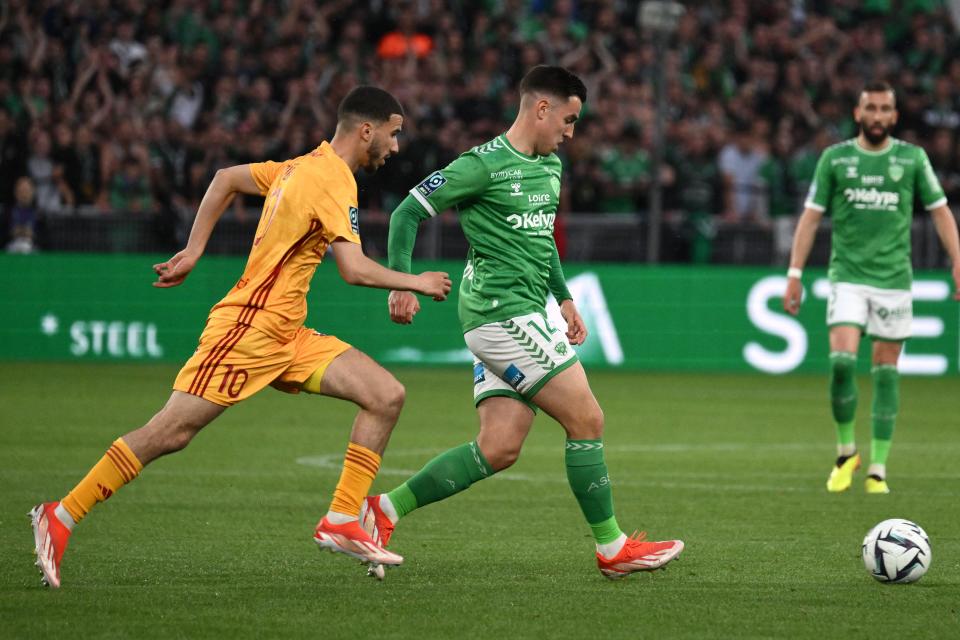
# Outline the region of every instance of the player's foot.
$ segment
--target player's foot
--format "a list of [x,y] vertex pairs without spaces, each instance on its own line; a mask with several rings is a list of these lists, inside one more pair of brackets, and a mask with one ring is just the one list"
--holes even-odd
[[663,567],[681,553],[684,548],[684,543],[679,540],[675,540],[659,542],[645,542],[645,533],[641,532],[628,538],[623,547],[617,555],[608,559],[598,552],[596,556],[599,569],[604,576],[610,579],[618,579],[639,571],[652,571]]
[[42,582],[52,588],[59,588],[61,584],[60,569],[61,560],[68,543],[71,532],[56,516],[55,511],[60,502],[49,502],[37,505],[28,514],[31,520],[35,543],[36,563],[42,573]]
[[372,562],[385,565],[396,566],[402,564],[403,558],[399,555],[386,550],[375,542],[361,527],[358,521],[354,520],[344,524],[333,524],[325,516],[318,524],[315,530],[314,541],[322,548],[326,548],[333,552],[343,553],[365,562]]
[[877,475],[871,474],[866,478],[865,485],[865,491],[869,494],[889,494],[890,490],[884,478]]
[[[366,533],[381,547],[386,547],[392,535],[395,525],[383,511],[380,503],[381,495],[367,497],[362,504],[360,515],[360,523]],[[367,575],[382,580],[386,577],[383,565],[376,563],[369,563]]]
[[845,457],[839,457],[831,472],[826,484],[828,492],[842,492],[848,489],[852,482],[852,478],[855,471],[860,468],[861,462],[859,453],[855,453],[851,456]]

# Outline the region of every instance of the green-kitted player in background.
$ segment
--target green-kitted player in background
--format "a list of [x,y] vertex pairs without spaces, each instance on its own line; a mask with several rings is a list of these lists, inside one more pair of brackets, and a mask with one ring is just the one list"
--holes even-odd
[[838,458],[826,484],[829,492],[846,491],[861,463],[855,443],[854,428],[858,396],[855,374],[860,337],[865,333],[873,339],[872,369],[873,387],[871,463],[865,485],[867,493],[887,494],[886,466],[899,405],[899,381],[897,363],[904,341],[910,336],[912,316],[911,226],[915,197],[929,211],[939,237],[952,262],[952,275],[956,289],[954,298],[960,300],[960,246],[956,222],[924,149],[889,136],[898,118],[894,91],[886,82],[866,85],[853,112],[860,129],[859,137],[828,147],[821,155],[794,238],[783,309],[796,316],[802,300],[801,274],[815,237],[816,229],[825,211],[832,219],[832,248],[829,270],[831,289],[827,312],[831,362],[830,397],[838,436]]
[[[603,415],[572,345],[582,344],[588,332],[566,286],[552,232],[561,188],[561,162],[554,152],[572,134],[587,94],[582,80],[560,67],[536,66],[521,80],[519,116],[507,132],[464,153],[445,168],[426,177],[393,212],[390,225],[389,264],[397,270],[408,272],[419,223],[455,206],[470,247],[459,295],[459,315],[466,343],[473,355],[474,400],[481,421],[478,438],[442,453],[393,491],[367,499],[362,520],[385,546],[398,519],[412,511],[451,496],[513,464],[532,425],[537,406],[559,422],[566,432],[565,459],[569,485],[595,538],[598,567],[610,579],[664,566],[684,549],[682,541],[653,542],[623,534],[615,518],[610,478],[604,458]],[[393,321],[408,324],[420,307],[416,297],[392,291],[389,306]],[[567,331],[551,325],[545,310],[548,291],[557,298]]]

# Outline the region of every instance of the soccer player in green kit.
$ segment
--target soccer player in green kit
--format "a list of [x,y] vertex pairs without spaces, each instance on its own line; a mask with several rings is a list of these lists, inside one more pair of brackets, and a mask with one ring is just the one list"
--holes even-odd
[[[464,153],[445,168],[426,177],[393,212],[390,225],[389,265],[408,273],[419,223],[455,206],[470,246],[459,294],[459,315],[467,345],[474,356],[474,400],[481,420],[478,438],[441,454],[391,492],[367,498],[360,520],[385,547],[398,520],[413,510],[451,496],[513,464],[532,425],[536,406],[558,421],[566,432],[565,456],[568,481],[596,541],[596,557],[600,571],[609,579],[660,568],[682,552],[682,541],[650,542],[641,535],[629,537],[621,530],[614,515],[611,482],[604,459],[603,416],[572,345],[582,344],[588,332],[566,286],[553,236],[563,166],[554,152],[563,141],[572,137],[587,91],[580,79],[561,67],[535,66],[520,83],[520,109],[509,131]],[[392,291],[388,303],[392,320],[407,325],[420,307],[416,297]],[[548,290],[555,296],[567,326],[563,332],[548,322],[545,307]],[[373,566],[369,571],[382,579],[382,568]]]
[[801,274],[815,237],[816,228],[825,212],[832,217],[832,248],[829,271],[831,289],[827,313],[830,348],[830,395],[838,442],[838,457],[827,481],[827,491],[839,493],[848,489],[861,462],[855,445],[854,420],[858,396],[855,374],[860,337],[865,333],[873,339],[872,362],[873,391],[871,460],[864,488],[870,494],[887,494],[886,465],[899,404],[899,383],[897,365],[903,342],[910,336],[912,315],[911,223],[915,196],[930,213],[938,235],[951,260],[956,299],[960,300],[960,246],[956,222],[927,156],[921,148],[889,136],[898,118],[894,90],[886,83],[872,83],[862,91],[853,114],[860,128],[859,136],[827,148],[820,157],[794,240],[783,305],[786,311],[796,316],[802,300]]

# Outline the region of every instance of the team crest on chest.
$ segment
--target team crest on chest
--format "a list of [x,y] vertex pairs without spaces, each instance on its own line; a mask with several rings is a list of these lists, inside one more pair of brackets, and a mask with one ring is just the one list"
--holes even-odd
[[898,182],[902,178],[904,174],[904,169],[902,165],[896,164],[891,163],[888,169],[889,176],[894,182]]

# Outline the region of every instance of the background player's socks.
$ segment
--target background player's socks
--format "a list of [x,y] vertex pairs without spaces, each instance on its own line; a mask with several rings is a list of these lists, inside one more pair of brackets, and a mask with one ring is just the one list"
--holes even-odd
[[869,476],[874,476],[879,479],[883,480],[886,476],[886,465],[877,463],[870,464],[867,472]]
[[834,351],[830,353],[831,374],[830,379],[830,396],[833,415],[836,424],[838,447],[837,445],[838,456],[851,456],[856,450],[854,432],[854,420],[858,399],[858,390],[855,377],[856,367],[856,354],[851,352]]
[[120,437],[111,446],[106,453],[71,492],[61,500],[61,505],[71,518],[74,524],[80,522],[97,502],[105,501],[115,492],[138,476],[143,467],[139,459]]
[[868,473],[873,474],[875,469],[874,465],[883,465],[883,472],[877,475],[885,478],[885,466],[890,448],[899,406],[899,375],[895,365],[879,365],[872,369],[874,390],[872,408],[872,430],[871,463]]
[[609,476],[604,457],[602,440],[567,440],[565,447],[566,470],[569,484],[592,531],[601,554],[608,558],[616,555],[626,538],[616,522]]
[[452,448],[430,460],[423,468],[401,485],[386,495],[395,510],[398,519],[416,508],[445,499],[466,489],[474,483],[489,477],[495,473],[475,441]]
[[344,524],[344,522],[358,518],[362,501],[367,495],[380,466],[381,456],[371,450],[350,441],[346,452],[341,476],[335,490],[327,517],[333,524]]

